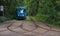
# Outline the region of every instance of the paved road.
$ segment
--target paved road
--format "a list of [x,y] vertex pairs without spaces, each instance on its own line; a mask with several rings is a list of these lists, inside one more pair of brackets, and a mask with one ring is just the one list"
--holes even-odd
[[[50,27],[46,26],[44,23],[38,22],[37,24],[38,26],[37,26],[31,21],[23,21],[11,20],[13,21],[9,21],[7,22],[1,23],[0,28],[0,36],[60,36],[60,30],[53,28],[52,27],[53,32],[52,30],[51,32]],[[13,24],[11,26],[8,25]],[[39,25],[41,27],[38,27]],[[53,31],[55,30],[56,30],[58,31]],[[7,27],[9,26],[9,28]],[[48,31],[48,29],[49,29],[49,30]]]

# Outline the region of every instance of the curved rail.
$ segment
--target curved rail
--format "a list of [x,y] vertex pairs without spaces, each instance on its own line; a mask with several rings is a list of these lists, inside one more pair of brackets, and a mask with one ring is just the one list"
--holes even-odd
[[[42,28],[42,29],[48,30],[44,32],[45,33],[49,32],[49,31],[60,32],[60,31],[57,31],[57,30],[52,30],[52,27],[47,24],[44,24],[49,27],[49,29],[40,26],[41,26],[37,25],[37,23],[31,18],[31,20],[34,24],[36,28],[30,31],[24,28],[23,28],[23,24],[25,23],[22,20],[21,25],[18,26],[17,28],[19,27],[25,31],[27,31],[27,32],[23,32],[23,33],[21,33],[13,30],[13,29],[10,29],[10,27],[13,25],[13,23],[15,23],[15,21],[11,23],[7,28],[8,30],[10,30],[11,32],[14,32],[19,34],[27,35],[28,36],[27,34],[24,34],[24,33],[31,32],[33,33],[41,34],[41,33],[33,32],[34,30],[36,30],[37,28]],[[16,29],[15,27],[14,29]],[[43,33],[42,33],[43,34]]]
[[44,28],[38,25],[37,25],[36,21],[34,21],[31,17],[31,19],[35,24],[37,26],[41,28],[49,31],[60,32],[60,31],[54,30],[52,30],[52,26],[51,26],[47,24],[44,24],[50,28],[51,29]]

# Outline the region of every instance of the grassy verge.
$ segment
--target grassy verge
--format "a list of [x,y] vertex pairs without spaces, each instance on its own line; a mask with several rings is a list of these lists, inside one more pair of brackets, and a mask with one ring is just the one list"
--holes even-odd
[[[47,22],[48,23],[48,25],[50,25],[53,26],[54,28],[60,29],[60,21],[55,21],[56,22],[50,23],[50,22]],[[43,18],[41,19],[40,21],[39,18],[36,19],[36,17],[32,17],[32,16],[30,16],[28,17],[29,19],[28,20],[32,20],[30,18],[32,18],[35,22],[46,22]],[[38,19],[38,20],[37,20]],[[42,20],[42,21],[41,20]],[[43,21],[44,20],[44,21]]]

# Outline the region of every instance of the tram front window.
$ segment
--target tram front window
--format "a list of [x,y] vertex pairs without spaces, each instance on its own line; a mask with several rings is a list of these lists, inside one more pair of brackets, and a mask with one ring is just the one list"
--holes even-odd
[[20,13],[23,13],[23,10],[20,10]]

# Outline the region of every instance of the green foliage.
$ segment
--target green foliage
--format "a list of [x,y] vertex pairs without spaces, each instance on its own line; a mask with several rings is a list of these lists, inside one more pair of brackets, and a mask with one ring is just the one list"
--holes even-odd
[[1,16],[0,17],[0,23],[6,21],[6,18]]
[[[17,6],[25,6],[27,10],[27,14],[31,16],[34,16],[35,18],[35,20],[39,21],[46,22],[50,23],[56,26],[60,26],[60,0],[6,0],[4,1],[5,11],[5,16],[9,19],[13,19],[15,14],[15,10]],[[0,2],[1,2],[1,1],[0,0]]]
[[60,1],[54,0],[40,0],[39,3],[40,1],[39,5],[38,14],[35,16],[37,21],[40,20],[38,21],[46,22],[50,23],[56,26],[60,26],[60,10],[58,9],[60,9],[59,5],[60,7],[59,3]]

